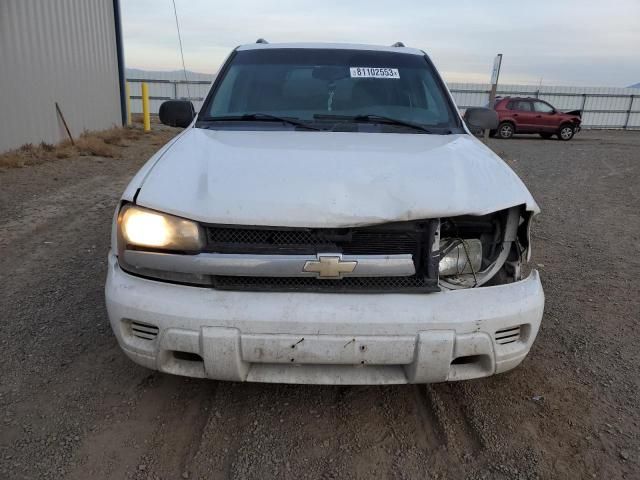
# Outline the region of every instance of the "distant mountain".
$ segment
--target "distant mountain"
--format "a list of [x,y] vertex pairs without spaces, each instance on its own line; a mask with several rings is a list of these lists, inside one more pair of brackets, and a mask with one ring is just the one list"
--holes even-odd
[[636,84],[630,86],[627,88],[640,88],[640,83],[636,83]]

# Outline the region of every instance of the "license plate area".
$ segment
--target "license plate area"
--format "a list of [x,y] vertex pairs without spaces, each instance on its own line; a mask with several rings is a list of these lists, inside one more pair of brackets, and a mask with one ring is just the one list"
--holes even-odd
[[340,365],[405,365],[413,362],[414,357],[416,336],[349,336],[317,335],[288,335],[268,334],[264,335],[252,334],[242,334],[241,339],[242,360],[252,363],[311,364]]

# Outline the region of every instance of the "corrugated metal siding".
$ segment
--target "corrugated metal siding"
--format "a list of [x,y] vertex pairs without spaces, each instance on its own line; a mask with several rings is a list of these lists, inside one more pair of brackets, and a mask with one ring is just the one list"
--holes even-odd
[[184,73],[180,71],[165,72],[161,71],[146,71],[134,69],[127,69],[126,73],[131,97],[131,109],[133,113],[142,113],[141,92],[141,81],[146,80],[149,88],[150,108],[151,113],[157,113],[161,104],[166,100],[176,98],[191,99],[196,110],[199,111],[201,105],[209,90],[215,75],[192,72],[187,73],[189,85],[184,82]]
[[[533,85],[498,85],[498,95],[507,96],[520,96],[537,97],[550,103],[560,110],[571,110],[578,109],[583,110],[582,123],[584,128],[640,128],[640,90],[632,88],[598,87],[537,86]],[[448,85],[458,106],[462,110],[472,106],[486,106],[489,99],[490,84],[483,84],[449,83]]]
[[0,132],[0,152],[27,143],[55,143],[67,137],[56,111],[54,102],[58,102],[74,136],[79,135],[84,130],[104,129],[121,123],[113,0],[0,0],[0,106],[2,125]]
[[[628,128],[640,128],[640,90],[631,88],[516,85],[505,84],[498,87],[498,95],[504,95],[537,97],[550,103],[560,110],[583,110],[583,127],[588,128],[623,128],[626,124]],[[132,98],[131,103],[132,113],[142,113],[140,85],[139,80],[145,79],[149,87],[151,113],[157,113],[160,105],[165,100],[175,98],[190,98],[198,111],[215,75],[188,73],[189,82],[200,81],[206,83],[189,85],[189,96],[184,81],[184,73],[180,71],[162,72],[131,70],[126,72]],[[462,110],[472,106],[486,106],[489,99],[490,84],[478,83],[447,83],[458,106]]]

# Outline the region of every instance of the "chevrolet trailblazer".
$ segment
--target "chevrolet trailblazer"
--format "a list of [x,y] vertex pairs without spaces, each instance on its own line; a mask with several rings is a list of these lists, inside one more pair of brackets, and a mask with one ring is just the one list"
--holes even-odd
[[332,44],[270,44],[262,40],[235,49],[224,63],[197,115],[189,101],[167,101],[160,109],[161,122],[185,129],[155,154],[132,179],[115,211],[106,285],[106,302],[111,325],[122,349],[136,363],[171,374],[236,381],[337,384],[382,384],[439,382],[484,377],[513,369],[526,357],[539,329],[545,300],[538,272],[525,267],[531,255],[530,227],[539,208],[520,178],[497,156],[471,134],[469,128],[497,129],[497,115],[492,109],[468,109],[463,120],[437,70],[424,52],[398,43],[390,47]]

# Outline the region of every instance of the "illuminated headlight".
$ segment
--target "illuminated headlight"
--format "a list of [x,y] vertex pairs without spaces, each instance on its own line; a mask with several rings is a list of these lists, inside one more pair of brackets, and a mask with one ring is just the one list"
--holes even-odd
[[439,276],[449,276],[465,274],[474,274],[480,271],[482,264],[482,242],[478,239],[460,239],[458,240],[453,240],[446,244],[442,250],[443,254],[439,264]]
[[119,217],[119,227],[122,238],[127,245],[165,250],[196,251],[201,250],[204,244],[203,234],[199,225],[195,222],[170,215],[138,207],[134,205],[126,205],[121,211]]

